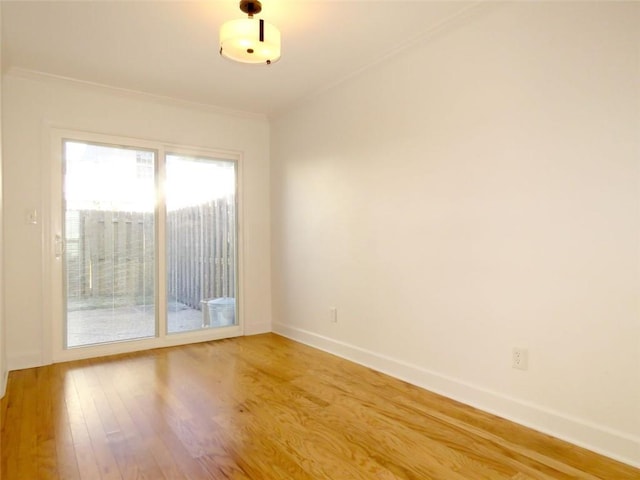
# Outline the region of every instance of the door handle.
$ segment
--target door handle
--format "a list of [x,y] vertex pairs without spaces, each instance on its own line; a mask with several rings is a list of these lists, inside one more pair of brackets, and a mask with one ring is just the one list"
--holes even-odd
[[65,246],[66,248],[65,241],[61,234],[56,234],[55,237],[54,247],[55,257],[56,259],[60,259],[64,253],[65,251]]

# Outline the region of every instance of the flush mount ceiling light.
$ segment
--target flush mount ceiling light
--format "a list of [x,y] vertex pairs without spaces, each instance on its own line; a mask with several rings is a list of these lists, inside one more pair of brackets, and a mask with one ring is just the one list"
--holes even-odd
[[241,0],[239,5],[241,10],[247,14],[249,18],[229,21],[223,24],[220,31],[220,54],[225,57],[238,62],[252,64],[270,64],[277,61],[281,55],[281,38],[279,30],[274,26],[261,19],[254,19],[254,14],[258,14],[262,8],[260,1]]

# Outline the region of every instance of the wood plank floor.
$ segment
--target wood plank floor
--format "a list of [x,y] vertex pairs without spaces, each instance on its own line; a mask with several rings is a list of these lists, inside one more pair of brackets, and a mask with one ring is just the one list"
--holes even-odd
[[272,334],[267,334],[69,363],[13,372],[0,411],[2,423],[1,452],[2,480],[84,479],[324,479],[337,480],[360,479],[515,479],[604,479],[609,480],[640,479],[640,471],[566,443],[446,399],[368,369]]

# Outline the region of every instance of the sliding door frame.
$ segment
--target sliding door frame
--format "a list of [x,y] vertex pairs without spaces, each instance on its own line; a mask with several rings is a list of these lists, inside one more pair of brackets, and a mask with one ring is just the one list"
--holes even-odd
[[[48,191],[43,191],[43,205],[49,205],[47,215],[43,215],[43,272],[44,276],[43,329],[44,334],[43,363],[51,363],[179,345],[244,335],[243,306],[243,272],[242,157],[241,152],[187,146],[147,140],[48,127],[48,152],[43,152],[50,160],[44,184],[49,186]],[[59,255],[61,246],[56,236],[63,237],[63,182],[64,140],[69,140],[117,147],[134,148],[154,151],[156,156],[155,167],[156,200],[155,215],[155,265],[156,337],[70,348],[65,348],[65,307],[64,255]],[[187,155],[236,162],[236,325],[168,334],[167,329],[167,274],[166,209],[164,195],[166,154]]]

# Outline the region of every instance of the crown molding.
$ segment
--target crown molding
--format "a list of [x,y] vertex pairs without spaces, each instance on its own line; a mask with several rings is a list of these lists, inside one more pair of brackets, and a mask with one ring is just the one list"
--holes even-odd
[[384,52],[375,60],[355,68],[349,73],[314,90],[310,91],[306,94],[284,106],[275,110],[268,115],[269,119],[276,120],[280,117],[313,100],[349,81],[362,75],[411,49],[424,44],[438,36],[463,25],[478,15],[491,11],[490,9],[500,8],[502,2],[496,3],[489,0],[474,0],[471,4],[463,6],[461,9],[445,18],[402,43]]
[[174,97],[159,95],[142,91],[113,86],[49,73],[45,72],[17,67],[9,67],[3,74],[8,76],[30,80],[79,88],[98,93],[108,94],[131,99],[150,102],[170,106],[202,111],[215,114],[266,121],[268,117],[264,114],[227,108],[214,105],[186,100]]

